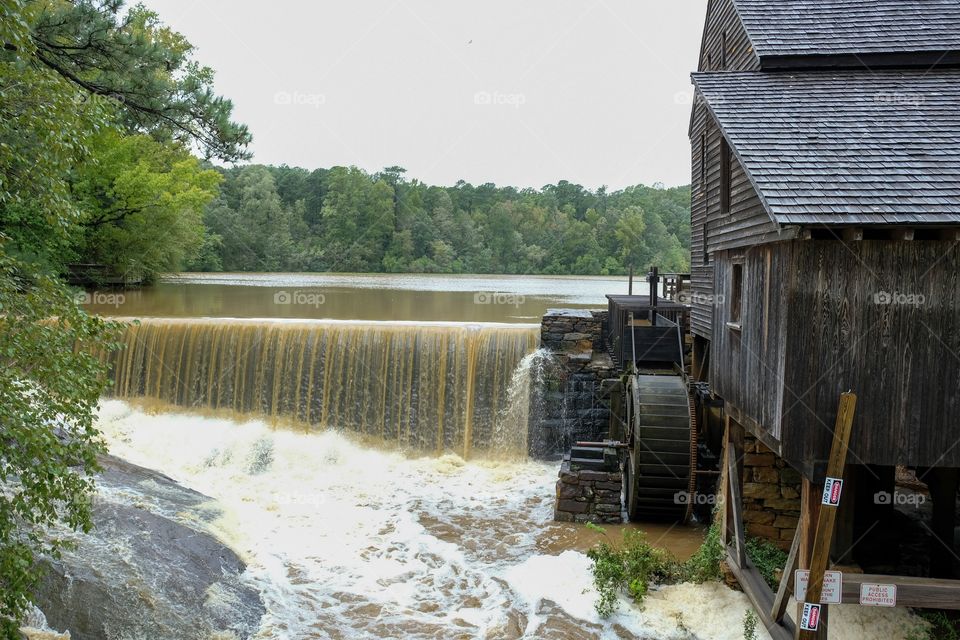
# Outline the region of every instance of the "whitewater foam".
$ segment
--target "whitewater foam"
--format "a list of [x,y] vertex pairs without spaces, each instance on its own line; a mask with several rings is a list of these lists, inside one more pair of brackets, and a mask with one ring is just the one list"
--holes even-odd
[[[155,468],[193,489],[215,498],[223,512],[211,526],[243,555],[249,566],[245,578],[261,592],[268,610],[257,638],[534,638],[549,637],[616,638],[628,633],[640,638],[726,640],[743,638],[743,619],[749,605],[745,596],[720,584],[666,586],[652,591],[641,609],[625,601],[613,617],[602,621],[592,608],[595,600],[587,557],[576,550],[548,556],[541,551],[547,531],[562,526],[551,522],[556,466],[534,462],[465,460],[455,455],[416,458],[362,447],[337,432],[302,433],[273,429],[261,420],[244,422],[179,414],[149,415],[113,399],[102,403],[100,423],[112,453],[140,465]],[[905,638],[894,623],[868,629],[856,621],[857,638]],[[843,629],[847,613],[831,611],[831,624]],[[249,463],[253,451],[270,450],[255,469]],[[217,606],[218,594],[210,593],[208,606]]]

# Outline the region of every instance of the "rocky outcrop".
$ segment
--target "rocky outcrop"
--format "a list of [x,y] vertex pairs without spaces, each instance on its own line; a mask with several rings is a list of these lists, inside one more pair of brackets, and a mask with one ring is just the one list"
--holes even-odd
[[75,534],[76,547],[64,553],[62,559],[46,561],[48,568],[35,601],[53,628],[70,632],[73,640],[140,638],[179,640],[207,638],[247,638],[255,633],[265,609],[257,591],[244,582],[245,565],[236,553],[212,534],[208,525],[219,515],[216,504],[210,498],[181,486],[167,476],[106,456],[102,461],[104,468],[98,479],[98,494],[94,507],[94,529],[89,535]]

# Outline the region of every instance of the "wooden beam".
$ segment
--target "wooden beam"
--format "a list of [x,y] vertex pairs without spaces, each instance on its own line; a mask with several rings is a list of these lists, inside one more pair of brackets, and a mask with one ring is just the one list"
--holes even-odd
[[858,485],[860,467],[853,465],[847,465],[843,473],[844,481],[843,491],[850,499],[844,500],[838,508],[834,536],[831,546],[831,556],[836,564],[852,564],[854,547],[857,540],[854,528],[854,517],[857,505]]
[[[820,507],[813,542],[813,549],[810,560],[810,570],[809,585],[802,605],[813,604],[819,608],[822,592],[824,575],[829,561],[829,554],[839,503],[835,504],[822,500]],[[827,483],[841,482],[845,467],[856,404],[856,395],[850,392],[841,394],[830,455],[827,466]],[[817,630],[803,630],[799,621],[797,627],[797,638],[801,640],[812,640],[819,637],[826,638],[826,619],[824,615]]]
[[784,618],[790,595],[792,588],[794,574],[798,567],[800,544],[801,546],[802,532],[798,525],[784,569],[778,590],[771,611],[771,617],[774,622],[780,623]]
[[737,462],[732,440],[727,442],[727,449],[734,455],[727,455],[727,472],[729,484],[729,498],[732,509],[730,510],[734,536],[733,547],[739,566],[746,566],[746,554],[742,515],[742,504],[740,496],[740,475],[737,468]]
[[842,239],[847,242],[851,242],[862,241],[864,237],[864,232],[862,228],[855,227],[853,228],[846,228],[842,229],[841,234]]
[[960,610],[960,581],[917,577],[844,573],[843,578],[842,599],[843,603],[859,604],[860,589],[862,584],[895,584],[897,588],[897,607],[906,607]]
[[730,521],[731,507],[729,471],[729,465],[726,459],[731,455],[730,438],[729,440],[730,416],[724,416],[723,450],[722,454],[723,458],[720,477],[720,498],[722,506],[721,513],[720,533],[721,543],[726,547],[729,542]]
[[942,240],[953,242],[960,242],[960,229],[954,229],[944,229],[940,231],[940,236]]
[[891,233],[892,239],[898,241],[913,241],[915,236],[915,230],[911,228],[894,228]]
[[737,564],[736,559],[730,554],[728,548],[727,562],[748,599],[756,611],[761,621],[773,640],[792,640],[794,632],[792,622],[788,619],[784,619],[781,623],[773,620],[770,614],[774,602],[773,593],[757,569],[748,558],[743,566]]

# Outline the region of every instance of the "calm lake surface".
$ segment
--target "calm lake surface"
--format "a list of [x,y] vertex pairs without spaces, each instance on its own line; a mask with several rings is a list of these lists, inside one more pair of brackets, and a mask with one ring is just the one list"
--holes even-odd
[[[119,292],[105,291],[89,292],[88,310],[102,315],[136,317],[205,317],[361,320],[536,323],[548,308],[601,308],[606,306],[605,294],[627,294],[627,277],[442,275],[424,274],[302,274],[218,273],[214,274],[181,274],[165,276],[153,287]],[[634,293],[646,293],[646,283],[635,280]]]

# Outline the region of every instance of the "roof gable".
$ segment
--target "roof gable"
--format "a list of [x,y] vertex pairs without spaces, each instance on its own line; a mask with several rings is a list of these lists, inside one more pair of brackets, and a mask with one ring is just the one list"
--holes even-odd
[[797,75],[756,72],[693,74],[697,89],[736,154],[773,219],[780,224],[876,225],[889,224],[960,225],[960,70],[809,73]]

